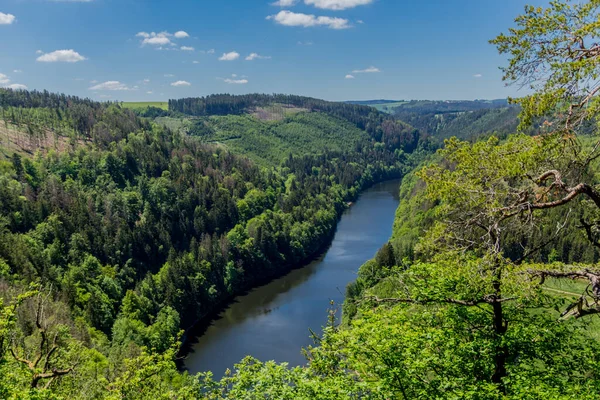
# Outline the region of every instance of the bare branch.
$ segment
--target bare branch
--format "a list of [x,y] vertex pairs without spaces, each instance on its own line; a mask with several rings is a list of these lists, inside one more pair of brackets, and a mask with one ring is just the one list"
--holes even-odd
[[483,297],[475,300],[462,300],[446,298],[447,299],[423,299],[399,298],[380,298],[377,296],[368,296],[367,298],[375,301],[379,303],[401,303],[425,305],[428,304],[452,304],[472,307],[473,306],[477,306],[481,304],[498,304],[517,299],[515,298],[499,298],[494,295],[487,295]]
[[537,270],[529,269],[527,272],[533,277],[538,277],[544,280],[548,277],[562,279],[586,279],[591,283],[592,295],[595,299],[600,299],[600,271],[593,271],[588,269],[565,271],[543,270]]

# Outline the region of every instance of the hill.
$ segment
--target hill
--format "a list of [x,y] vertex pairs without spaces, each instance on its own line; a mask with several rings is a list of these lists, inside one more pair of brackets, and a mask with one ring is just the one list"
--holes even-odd
[[[72,388],[85,388],[80,398],[128,397],[129,373],[149,373],[135,393],[156,393],[159,386],[174,391],[187,389],[188,377],[177,372],[173,360],[178,348],[179,331],[214,313],[235,295],[311,260],[330,240],[342,211],[365,187],[382,180],[400,177],[411,167],[407,155],[418,147],[418,132],[407,125],[367,107],[330,103],[308,98],[267,96],[232,96],[170,101],[171,111],[161,110],[156,118],[156,108],[133,110],[118,103],[104,103],[58,94],[0,89],[0,109],[2,132],[0,170],[0,307],[2,319],[0,326],[0,397],[4,397],[7,377],[12,389],[27,388],[36,393],[51,382],[53,396],[73,398]],[[44,360],[44,378],[31,377],[20,365],[37,357]],[[5,352],[4,335],[10,331],[12,353]],[[53,337],[55,350],[47,346],[46,337]]]
[[392,114],[397,113],[435,114],[450,113],[456,113],[470,111],[508,107],[509,105],[506,99],[498,99],[496,100],[476,100],[472,101],[452,100],[444,100],[440,101],[428,100],[378,100],[356,101],[348,101],[349,104],[366,105],[375,108],[379,111]]
[[325,151],[348,152],[354,150],[359,143],[365,143],[369,141],[369,135],[347,121],[321,113],[316,112],[312,113],[303,112],[277,121],[267,121],[261,120],[251,115],[235,116],[216,116],[198,121],[191,128],[189,133],[198,137],[204,142],[220,144],[238,153],[247,155],[258,162],[277,165],[291,154],[301,156],[321,153]]
[[508,104],[507,100],[498,100],[452,101],[412,101],[399,104],[388,110],[396,117],[419,130],[422,135],[430,137],[436,144],[440,144],[443,140],[454,136],[463,139],[472,140],[485,135],[495,134],[503,137],[516,131],[518,124],[519,107]]
[[300,156],[321,153],[325,151],[349,152],[369,146],[373,142],[385,143],[389,151],[399,149],[409,154],[417,148],[420,133],[412,127],[390,116],[375,111],[371,107],[331,102],[300,96],[254,94],[242,96],[216,95],[203,98],[173,100],[169,101],[171,116],[155,119],[160,123],[198,138],[203,142],[217,144],[249,157],[263,165],[276,165],[291,155]]
[[464,139],[472,140],[483,135],[494,133],[503,137],[517,130],[519,107],[509,104],[504,98],[496,100],[454,101],[434,101],[424,100],[402,101],[381,101],[376,100],[351,103],[371,106],[381,112],[390,114],[419,130],[421,135],[430,137],[437,146],[444,140],[454,136]]

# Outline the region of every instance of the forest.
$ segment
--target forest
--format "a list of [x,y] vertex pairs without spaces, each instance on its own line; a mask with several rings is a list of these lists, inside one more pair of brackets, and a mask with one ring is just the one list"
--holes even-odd
[[[13,397],[29,386],[31,396],[70,396],[70,388],[90,385],[87,367],[104,377],[78,395],[82,398],[95,398],[123,392],[127,361],[153,364],[162,356],[167,374],[178,374],[173,364],[182,332],[221,307],[230,297],[310,260],[330,240],[341,213],[363,188],[379,181],[402,176],[409,167],[408,153],[416,148],[416,131],[395,120],[366,115],[376,126],[370,133],[354,125],[354,114],[336,113],[303,111],[278,125],[265,125],[263,133],[254,131],[262,122],[251,115],[210,116],[219,130],[244,135],[244,149],[208,143],[194,131],[185,136],[117,104],[95,102],[52,93],[0,90],[4,130],[0,185],[0,267],[7,326],[2,333],[2,371],[20,370],[19,379],[5,374],[13,384],[3,381],[2,397]],[[266,148],[260,143],[276,129],[277,147]],[[260,165],[249,159],[257,148],[263,151]],[[220,108],[247,99],[226,98]],[[79,368],[83,356],[86,367]]]
[[[391,116],[368,105],[337,103],[290,95],[218,95],[169,101],[169,109],[130,110],[120,105],[43,92],[0,89],[0,361],[0,398],[15,399],[391,399],[597,399],[600,388],[600,268],[600,213],[598,116],[600,112],[599,2],[557,0],[544,7],[527,7],[507,32],[490,41],[507,60],[501,71],[507,84],[529,85],[530,95],[473,109],[473,103],[413,104]],[[358,271],[357,280],[348,286],[341,316],[332,304],[327,325],[305,352],[307,365],[294,368],[249,356],[219,380],[210,371],[193,376],[176,368],[183,331],[223,305],[230,297],[308,261],[328,243],[347,203],[374,182],[403,177],[392,239]]]

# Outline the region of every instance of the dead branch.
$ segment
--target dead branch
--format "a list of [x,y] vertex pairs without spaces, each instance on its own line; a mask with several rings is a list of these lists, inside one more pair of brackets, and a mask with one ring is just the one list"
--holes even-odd
[[385,303],[396,304],[400,303],[424,305],[431,304],[452,304],[472,307],[473,306],[477,306],[481,304],[498,304],[517,299],[515,298],[500,298],[494,295],[486,295],[481,298],[473,300],[462,300],[446,298],[447,299],[423,299],[401,298],[380,298],[377,296],[368,296],[367,298],[375,301],[379,303]]
[[[36,311],[36,317],[35,324],[39,331],[41,339],[38,348],[38,354],[34,361],[29,360],[18,355],[14,348],[10,348],[11,354],[15,360],[25,365],[31,371],[32,375],[30,387],[36,389],[41,380],[49,379],[45,386],[47,388],[58,377],[66,375],[74,371],[75,365],[68,368],[60,369],[51,367],[52,357],[59,348],[58,341],[58,335],[56,334],[50,345],[48,334],[48,328],[44,318],[44,310],[45,300],[40,293],[38,296],[38,303]],[[44,360],[43,366],[40,368],[39,363]]]

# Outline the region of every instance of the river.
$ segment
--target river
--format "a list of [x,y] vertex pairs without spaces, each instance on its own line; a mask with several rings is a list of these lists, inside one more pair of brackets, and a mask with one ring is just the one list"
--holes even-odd
[[285,276],[236,298],[233,303],[214,320],[193,346],[185,361],[185,367],[192,373],[212,370],[216,378],[222,377],[227,368],[233,369],[234,365],[247,355],[251,355],[263,361],[272,360],[279,362],[287,362],[292,366],[304,365],[306,361],[300,349],[312,344],[309,328],[318,333],[326,323],[331,300],[341,306],[347,284],[355,280],[359,267],[374,256],[379,248],[389,240],[398,203],[399,179],[378,184],[362,193],[357,202],[344,212],[332,242],[325,254],[304,268],[294,270]]

